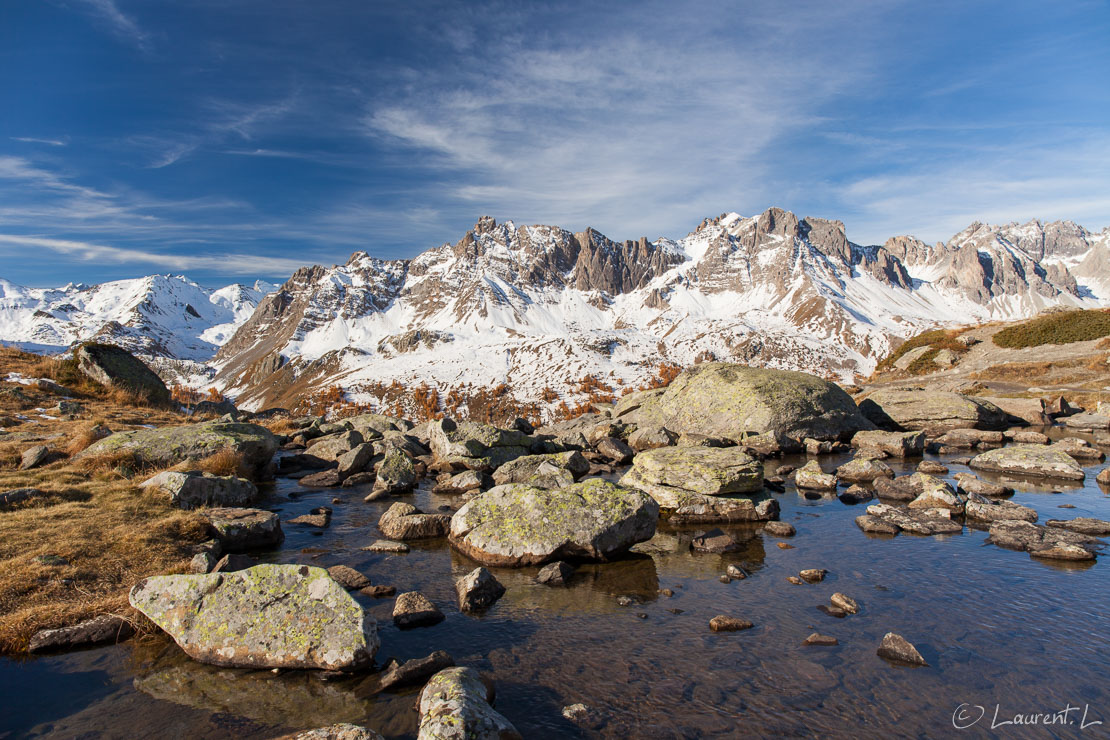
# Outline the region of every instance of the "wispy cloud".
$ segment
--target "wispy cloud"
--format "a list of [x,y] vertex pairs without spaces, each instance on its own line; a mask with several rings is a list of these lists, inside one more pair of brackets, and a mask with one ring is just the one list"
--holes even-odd
[[224,254],[172,254],[102,245],[78,241],[8,234],[0,234],[0,244],[45,249],[86,262],[151,265],[161,268],[186,272],[191,271],[211,271],[223,274],[281,276],[290,274],[303,265],[301,260],[245,254],[228,253]]
[[68,142],[62,140],[31,137],[9,137],[11,140],[26,143],[42,144],[57,147],[62,147],[67,146]]
[[119,37],[132,43],[142,51],[148,51],[150,47],[150,35],[142,29],[134,19],[121,11],[114,0],[80,0],[92,9],[96,16],[106,23],[111,30]]

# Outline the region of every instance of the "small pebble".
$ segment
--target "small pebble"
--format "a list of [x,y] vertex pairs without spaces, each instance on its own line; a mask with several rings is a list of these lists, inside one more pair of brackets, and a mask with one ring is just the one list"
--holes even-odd
[[732,581],[731,580],[728,575],[721,575],[718,580],[722,583],[729,583]]
[[710,620],[710,629],[715,632],[728,631],[738,631],[748,629],[753,627],[753,623],[749,621],[723,615],[719,615]]
[[648,617],[649,616],[645,613],[637,613],[637,617],[641,619],[645,619],[645,621]]
[[726,569],[726,573],[730,578],[739,580],[746,578],[746,575],[742,569],[735,565],[729,565]]
[[783,542],[777,543],[777,547],[784,550],[795,549],[794,546]]
[[672,589],[666,588],[659,590],[660,594],[668,598],[673,597],[674,593]]
[[803,585],[804,581],[800,578],[796,576],[789,576],[785,579],[789,582],[795,585]]
[[837,638],[820,634],[815,632],[808,637],[803,641],[803,645],[808,646],[835,646],[839,644]]
[[817,608],[824,613],[830,616],[838,618],[845,618],[848,613],[844,610],[834,606],[824,605],[819,605]]
[[679,608],[671,608],[667,609],[667,611],[673,614],[678,615],[684,613],[684,610]]
[[1062,504],[1057,506],[1059,507],[1057,508],[1068,509],[1072,509],[1076,508],[1075,505],[1071,504]]

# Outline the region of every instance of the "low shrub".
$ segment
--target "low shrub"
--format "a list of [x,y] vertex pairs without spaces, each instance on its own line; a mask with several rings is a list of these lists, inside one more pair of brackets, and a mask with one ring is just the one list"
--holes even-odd
[[1110,310],[1079,310],[1053,313],[1008,327],[994,334],[992,342],[999,347],[1015,349],[1040,346],[1047,344],[1064,344],[1082,341],[1088,341],[1110,336]]

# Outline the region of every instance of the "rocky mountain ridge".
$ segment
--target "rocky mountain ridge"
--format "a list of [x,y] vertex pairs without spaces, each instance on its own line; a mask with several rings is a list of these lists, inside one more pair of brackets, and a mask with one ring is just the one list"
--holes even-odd
[[303,268],[268,298],[217,354],[218,382],[251,406],[283,401],[283,390],[342,385],[355,400],[369,400],[360,390],[378,381],[426,382],[441,388],[506,384],[520,397],[536,397],[545,387],[564,393],[577,379],[590,374],[617,385],[640,383],[661,361],[686,366],[700,359],[725,359],[846,378],[866,372],[902,338],[929,326],[1029,316],[1054,305],[1089,307],[1105,304],[1110,296],[1099,266],[1110,260],[1110,229],[1096,234],[1069,222],[1013,224],[997,227],[974,224],[944,244],[931,246],[911,237],[895,237],[876,247],[849,242],[842,221],[799,217],[774,207],[753,218],[730,213],[704,221],[685,238],[616,242],[592,229],[577,233],[551,226],[521,226],[484,217],[458,242],[431,249],[410,260],[383,261],[357,251],[344,266]]

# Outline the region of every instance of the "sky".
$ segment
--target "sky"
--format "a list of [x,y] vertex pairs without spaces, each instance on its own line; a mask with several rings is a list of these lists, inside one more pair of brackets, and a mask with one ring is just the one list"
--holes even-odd
[[1095,231],[1110,226],[1110,8],[1108,2],[939,1],[538,3],[370,2],[352,0],[0,0],[0,278],[35,287],[181,272],[206,285],[285,278],[301,265],[342,263],[357,249],[382,258],[404,258],[462,237],[480,216],[580,230],[590,225],[616,240],[685,236],[704,218],[732,211],[751,216],[772,206],[844,222],[851,241],[873,245],[901,233],[941,242],[971,223],[1072,219]]

